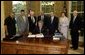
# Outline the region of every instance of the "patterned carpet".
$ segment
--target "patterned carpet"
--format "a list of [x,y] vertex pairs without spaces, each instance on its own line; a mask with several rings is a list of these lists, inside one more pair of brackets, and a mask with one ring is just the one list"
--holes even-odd
[[68,54],[84,54],[84,47],[80,47],[76,50],[74,50],[69,47]]
[[[84,54],[84,46],[80,46],[82,47],[78,46],[80,47],[76,50],[74,50],[69,47],[68,54]],[[68,39],[71,40],[70,31],[68,31]],[[79,40],[82,42],[83,41],[83,37],[81,36],[79,36]],[[70,45],[71,47],[71,44]]]

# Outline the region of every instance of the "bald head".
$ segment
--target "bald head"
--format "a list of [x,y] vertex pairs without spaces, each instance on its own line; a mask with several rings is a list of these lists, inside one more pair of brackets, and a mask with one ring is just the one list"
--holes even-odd
[[74,10],[73,12],[73,16],[77,16],[77,12],[78,14],[77,10]]

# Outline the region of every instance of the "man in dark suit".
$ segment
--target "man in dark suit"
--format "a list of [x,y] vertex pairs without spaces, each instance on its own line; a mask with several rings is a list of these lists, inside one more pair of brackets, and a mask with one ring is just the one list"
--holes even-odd
[[79,31],[81,26],[79,25],[81,25],[81,21],[79,16],[78,15],[76,9],[73,13],[73,16],[71,17],[70,26],[69,26],[71,30],[70,29],[71,33],[72,45],[71,49],[72,47],[74,50],[78,49],[78,45],[79,35]]
[[38,25],[35,27],[34,34],[38,34],[43,33],[41,34],[46,35],[47,31],[46,33],[46,28],[43,24],[43,21],[39,20],[41,21],[38,21]]
[[33,33],[33,31],[36,25],[36,17],[34,16],[34,12],[32,11],[31,10],[30,15],[28,18],[29,24],[29,32],[32,33]]
[[42,22],[43,20],[43,24],[46,28],[47,24],[47,16],[45,15],[44,14],[42,10],[41,13],[38,17],[37,22],[41,20]]
[[16,23],[15,16],[14,12],[11,12],[9,16],[4,20],[5,32],[6,38],[11,38],[12,36],[16,34]]
[[48,20],[48,24],[49,34],[51,34],[53,36],[55,31],[58,31],[58,21],[59,23],[58,17],[54,16],[53,12],[51,12],[50,15],[51,15]]

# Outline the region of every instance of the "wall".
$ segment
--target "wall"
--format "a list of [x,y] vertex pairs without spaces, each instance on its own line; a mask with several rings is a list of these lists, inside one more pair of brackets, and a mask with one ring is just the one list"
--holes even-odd
[[54,11],[56,12],[54,12],[56,16],[60,17],[61,15],[62,10],[63,12],[63,5],[64,7],[63,2],[64,1],[55,1],[54,7]]
[[9,14],[11,11],[12,13],[12,1],[4,1],[4,7],[5,15],[5,19]]
[[4,38],[5,37],[4,26],[4,19],[5,17],[4,12],[5,14],[4,9],[4,1],[1,1],[1,41],[3,37]]
[[39,15],[40,11],[40,1],[26,1],[27,5],[27,10],[32,9],[35,13],[36,16]]
[[12,2],[10,1],[1,1],[1,40],[5,37],[5,33],[4,26],[4,19],[8,16],[11,11],[12,13]]

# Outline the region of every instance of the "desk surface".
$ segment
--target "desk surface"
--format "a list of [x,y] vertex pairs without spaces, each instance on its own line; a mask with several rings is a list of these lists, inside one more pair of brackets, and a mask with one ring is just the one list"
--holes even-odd
[[[67,39],[59,40],[54,40],[51,38],[29,38],[26,36],[25,36],[21,38],[16,41],[2,41],[2,43],[6,43],[15,44],[27,45],[32,44],[36,45],[34,44],[39,45],[44,45],[51,46],[55,46],[59,47],[63,48],[67,47],[65,46],[68,45],[68,40]],[[17,42],[18,40],[18,44]],[[62,47],[62,46],[63,46],[64,47]]]
[[[30,53],[33,54],[33,51],[35,55],[36,53],[39,54],[39,53],[42,54],[46,54],[44,53],[48,54],[52,54],[51,53],[55,54],[59,53],[63,54],[67,54],[68,50],[68,47],[69,43],[67,39],[59,40],[55,40],[55,41],[51,38],[29,38],[26,36],[24,36],[16,41],[3,41],[1,42],[2,50],[1,49],[3,55],[3,53],[4,53],[8,54],[6,53],[13,54],[11,53],[16,54],[14,53],[19,54],[17,53],[22,54],[27,54],[25,53],[30,54]],[[9,50],[7,53],[8,48]],[[13,50],[10,49],[15,49]],[[17,43],[17,41],[18,41],[18,42]],[[10,48],[10,46],[11,46],[11,47]],[[41,49],[42,49],[42,50],[41,51]]]

